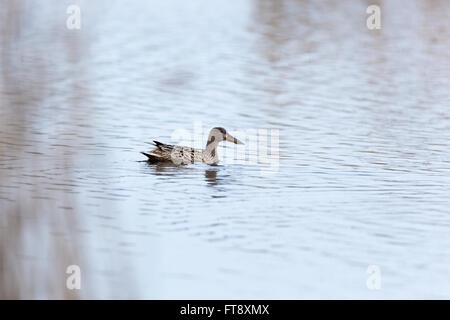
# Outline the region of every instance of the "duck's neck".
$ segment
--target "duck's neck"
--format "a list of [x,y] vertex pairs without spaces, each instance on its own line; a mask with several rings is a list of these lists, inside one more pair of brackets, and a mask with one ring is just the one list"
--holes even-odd
[[208,138],[208,139],[204,153],[204,161],[211,164],[218,163],[218,160],[217,147],[220,141],[217,139],[212,135],[211,134]]

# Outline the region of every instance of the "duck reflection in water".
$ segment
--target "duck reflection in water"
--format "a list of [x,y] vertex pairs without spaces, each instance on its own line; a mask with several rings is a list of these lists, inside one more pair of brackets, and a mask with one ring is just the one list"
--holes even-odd
[[[226,175],[220,174],[219,170],[212,170],[208,169],[210,170],[205,170],[205,181],[209,187],[213,188],[214,192],[211,196],[213,198],[225,198],[226,196],[226,191],[227,191],[223,184],[225,184],[229,182],[229,175]],[[219,178],[217,177],[219,172]]]
[[220,198],[226,196],[222,193],[227,190],[223,187],[230,182],[230,175],[223,172],[223,168],[217,167],[200,171],[198,167],[180,166],[168,163],[157,163],[153,164],[143,160],[145,163],[145,171],[150,174],[157,176],[162,176],[171,177],[177,179],[188,179],[195,185],[199,186],[199,181],[195,181],[201,177],[203,171],[203,181],[206,182],[206,186],[211,187],[216,191],[221,193],[220,195],[216,194],[212,195],[213,198]]
[[217,185],[218,181],[217,180],[217,170],[205,170],[205,180],[206,182],[209,186],[213,186]]

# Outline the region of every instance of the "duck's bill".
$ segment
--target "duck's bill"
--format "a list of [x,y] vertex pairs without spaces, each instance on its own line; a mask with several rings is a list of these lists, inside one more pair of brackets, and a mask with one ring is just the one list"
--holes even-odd
[[225,138],[225,140],[231,142],[235,144],[241,144],[243,145],[244,143],[230,135],[231,134],[227,134]]

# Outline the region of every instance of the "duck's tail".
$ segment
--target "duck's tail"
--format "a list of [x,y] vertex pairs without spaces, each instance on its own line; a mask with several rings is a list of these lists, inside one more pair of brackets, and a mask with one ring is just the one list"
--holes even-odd
[[163,160],[162,157],[154,153],[150,152],[141,152],[141,154],[145,155],[148,159],[148,161],[153,162],[158,162]]

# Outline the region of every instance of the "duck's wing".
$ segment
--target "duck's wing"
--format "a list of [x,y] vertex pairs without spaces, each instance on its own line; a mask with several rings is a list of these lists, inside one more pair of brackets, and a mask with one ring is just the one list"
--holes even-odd
[[195,161],[201,161],[201,150],[197,150],[189,147],[184,146],[180,146],[165,144],[158,141],[153,141],[153,144],[157,147],[153,150],[148,152],[140,152],[149,158],[147,159],[152,162],[171,161],[177,164],[186,164],[191,163]]

